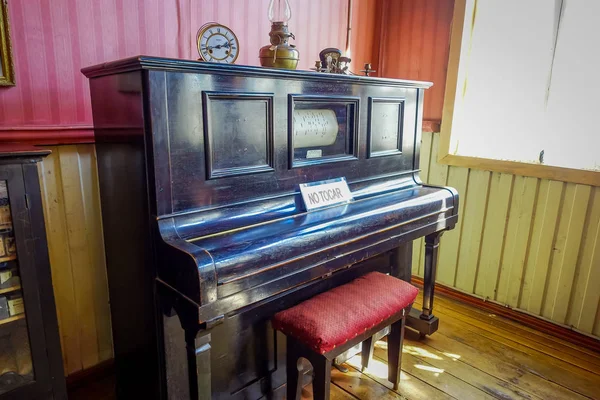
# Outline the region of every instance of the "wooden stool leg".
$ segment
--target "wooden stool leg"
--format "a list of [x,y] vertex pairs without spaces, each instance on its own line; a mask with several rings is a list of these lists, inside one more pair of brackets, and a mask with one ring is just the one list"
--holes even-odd
[[310,359],[314,371],[313,386],[313,396],[314,400],[330,400],[330,389],[331,373],[332,361],[323,356],[316,355]]
[[287,340],[286,354],[287,394],[287,400],[300,400],[301,398],[302,384],[303,372],[300,371],[297,366],[299,358],[302,356],[298,350],[298,346],[295,343],[294,339],[288,337]]
[[402,319],[392,324],[390,333],[388,336],[388,380],[394,384],[394,390],[397,390],[399,386],[401,374],[401,369],[402,349],[404,336],[405,318],[404,316]]
[[373,335],[371,337],[362,342],[361,360],[362,364],[362,370],[363,372],[368,368],[373,356],[374,347],[375,341]]

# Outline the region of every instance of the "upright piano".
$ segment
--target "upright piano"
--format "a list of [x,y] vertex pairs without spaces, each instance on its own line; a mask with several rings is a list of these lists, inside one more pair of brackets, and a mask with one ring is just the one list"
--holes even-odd
[[[424,91],[431,83],[230,65],[140,56],[86,68],[82,71],[90,79],[117,378],[118,398],[203,399],[244,399],[273,398],[285,392],[285,338],[274,332],[269,322],[272,314],[375,269],[410,281],[412,241],[425,236],[425,270],[422,310],[414,310],[407,324],[427,336],[437,329],[438,320],[432,313],[434,277],[440,234],[456,226],[459,195],[452,188],[424,185],[419,178],[419,157]],[[352,197],[324,207],[306,207],[299,186],[345,182]]]

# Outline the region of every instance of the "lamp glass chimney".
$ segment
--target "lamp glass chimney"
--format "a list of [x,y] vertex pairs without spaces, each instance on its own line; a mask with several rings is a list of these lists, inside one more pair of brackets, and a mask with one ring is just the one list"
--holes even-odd
[[271,0],[269,5],[268,14],[269,19],[272,23],[275,22],[280,22],[287,23],[291,18],[291,8],[288,0]]

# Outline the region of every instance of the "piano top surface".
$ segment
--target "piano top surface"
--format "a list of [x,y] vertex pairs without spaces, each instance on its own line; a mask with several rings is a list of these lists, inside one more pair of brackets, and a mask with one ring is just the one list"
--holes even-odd
[[358,75],[328,74],[312,71],[279,69],[254,66],[231,64],[219,64],[194,60],[176,59],[139,55],[132,57],[103,63],[83,68],[82,72],[86,77],[91,78],[118,73],[128,72],[143,69],[163,69],[203,73],[232,74],[252,76],[265,76],[271,78],[298,79],[318,80],[322,82],[334,81],[375,85],[399,85],[406,87],[427,89],[432,86],[432,82],[377,77]]

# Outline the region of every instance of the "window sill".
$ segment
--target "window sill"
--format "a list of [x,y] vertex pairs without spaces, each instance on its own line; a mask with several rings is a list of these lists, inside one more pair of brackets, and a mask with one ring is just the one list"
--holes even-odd
[[438,162],[452,166],[458,166],[462,167],[486,170],[524,176],[528,176],[559,181],[596,186],[600,186],[600,172],[588,170],[573,169],[547,165],[535,164],[520,162],[508,161],[448,154],[443,148],[443,144],[440,144],[440,155]]

